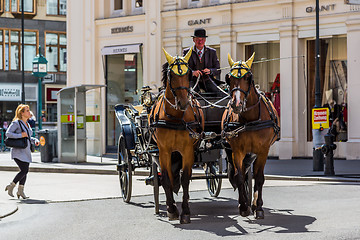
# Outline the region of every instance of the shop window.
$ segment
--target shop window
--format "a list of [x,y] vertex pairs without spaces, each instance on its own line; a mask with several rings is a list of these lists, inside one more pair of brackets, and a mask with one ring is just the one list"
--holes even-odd
[[47,15],[66,15],[66,0],[47,0],[47,6],[46,4],[47,11]]
[[253,78],[256,85],[258,85],[261,91],[265,92],[266,96],[271,99],[280,117],[280,63],[278,59],[280,56],[280,43],[265,43],[263,44],[259,44],[249,45],[245,47],[246,54],[244,61],[245,61],[255,52],[254,62],[251,69],[253,74]]
[[10,0],[4,0],[4,11],[6,12],[10,12]]
[[[0,70],[10,71],[9,70],[17,71],[21,70],[21,32],[17,30],[0,30],[0,55],[1,53],[0,62]],[[32,61],[36,54],[37,38],[37,33],[30,31],[24,31],[24,71],[32,71]]]
[[46,34],[45,32],[46,42],[46,57],[48,61],[48,72],[66,72],[67,68],[66,61],[66,56],[67,52],[66,45],[66,35],[63,33],[51,33],[47,32]]
[[[321,102],[323,107],[328,107],[330,111],[330,124],[332,127],[332,132],[335,136],[337,141],[347,141],[347,71],[347,41],[346,37],[333,37],[329,39],[320,39],[320,80]],[[311,116],[312,118],[311,111],[315,104],[315,40],[307,41],[307,63],[308,67],[307,102],[307,134],[307,140],[312,142]]]
[[[24,14],[29,15],[36,15],[36,0],[24,0]],[[22,11],[21,0],[12,0],[10,1],[10,5],[11,13],[14,15],[18,15],[22,13]]]

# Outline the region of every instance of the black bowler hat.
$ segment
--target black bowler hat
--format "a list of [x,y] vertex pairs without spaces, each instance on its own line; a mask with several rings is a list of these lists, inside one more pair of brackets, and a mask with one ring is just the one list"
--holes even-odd
[[191,37],[196,37],[205,38],[209,36],[206,36],[206,30],[202,28],[198,28],[194,30],[194,35]]

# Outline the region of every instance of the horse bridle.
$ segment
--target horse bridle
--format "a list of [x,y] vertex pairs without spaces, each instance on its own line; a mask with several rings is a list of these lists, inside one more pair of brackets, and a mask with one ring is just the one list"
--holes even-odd
[[[241,62],[239,64],[231,68],[229,73],[228,74],[238,79],[240,79],[248,74],[250,74],[250,78],[251,78],[247,91],[244,90],[239,87],[234,87],[230,92],[230,97],[235,91],[239,91],[241,92],[245,95],[244,100],[245,101],[241,102],[242,107],[242,111],[244,112],[248,109],[246,107],[247,97],[249,96],[251,88],[254,84],[251,69],[242,65]],[[231,72],[234,70],[238,70],[238,74],[236,75],[231,74]],[[244,75],[241,75],[241,70],[243,69],[247,71]],[[234,104],[232,98],[230,101],[230,105],[232,105]],[[230,83],[227,84],[230,85]]]
[[[167,101],[173,108],[178,109],[177,100],[176,90],[185,90],[187,91],[190,104],[191,104],[191,96],[190,92],[191,92],[190,88],[182,86],[181,86],[174,88],[172,87],[171,82],[171,71],[175,74],[179,76],[182,76],[187,74],[190,69],[190,68],[187,62],[177,56],[174,62],[170,64],[169,65],[167,72],[167,80],[169,84],[170,90],[172,93],[175,99],[175,104],[173,104],[166,98],[165,98]],[[183,72],[183,70],[181,68],[182,65],[184,65],[187,67],[187,71],[185,72]],[[178,74],[172,69],[176,66],[179,74]]]

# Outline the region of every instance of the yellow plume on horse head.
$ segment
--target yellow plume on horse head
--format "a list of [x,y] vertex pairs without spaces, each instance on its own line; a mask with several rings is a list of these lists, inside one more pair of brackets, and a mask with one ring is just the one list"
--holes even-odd
[[[239,78],[241,78],[252,69],[251,68],[254,59],[255,53],[255,51],[252,55],[246,62],[242,61],[234,62],[229,53],[228,54],[228,61],[231,68],[230,74],[234,77]],[[243,67],[240,70],[240,75],[239,72],[239,67]]]
[[[173,57],[163,48],[164,53],[167,61],[169,65],[171,70],[177,75],[181,75],[180,76],[184,75],[188,72],[189,68],[187,64],[189,60],[192,53],[192,46],[190,49],[184,57],[178,56]],[[172,65],[176,60],[180,63],[179,67],[175,67],[178,65]]]

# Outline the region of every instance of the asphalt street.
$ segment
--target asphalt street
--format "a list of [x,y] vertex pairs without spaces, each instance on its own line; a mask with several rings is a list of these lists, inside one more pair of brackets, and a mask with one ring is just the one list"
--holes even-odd
[[[237,192],[224,186],[218,198],[211,198],[206,190],[192,190],[190,194],[190,205],[192,213],[192,224],[183,225],[176,221],[169,221],[166,216],[165,195],[160,194],[160,215],[154,214],[152,194],[136,194],[130,204],[126,204],[120,198],[87,200],[83,201],[43,201],[43,199],[32,199],[20,202],[18,212],[0,221],[0,233],[1,239],[136,239],[237,239],[241,238],[252,239],[327,239],[359,239],[360,233],[359,225],[360,219],[360,211],[358,207],[358,199],[360,198],[359,183],[352,183],[271,181],[266,182],[264,189],[264,200],[265,220],[255,220],[253,216],[245,218],[239,216],[237,206]],[[193,181],[190,185],[199,185],[201,181]],[[175,198],[178,203],[181,199],[181,194]],[[37,183],[37,177],[33,177],[33,184]],[[110,193],[104,196],[112,197],[114,193]],[[83,191],[92,191],[92,187]],[[98,183],[93,188],[102,184]]]

